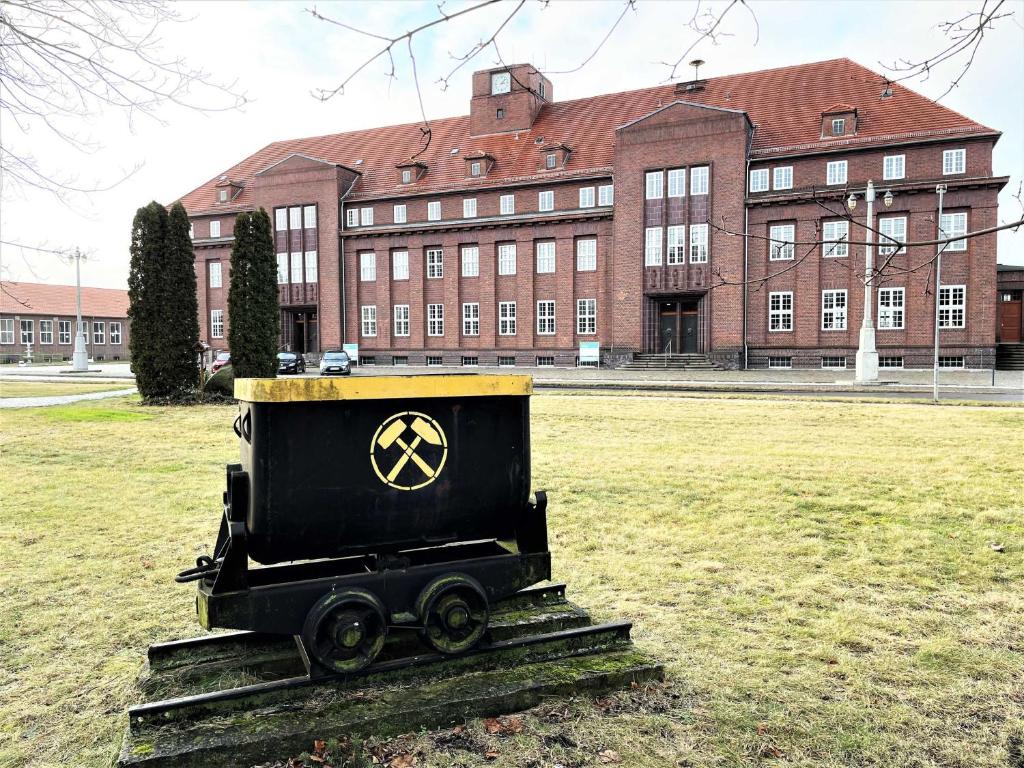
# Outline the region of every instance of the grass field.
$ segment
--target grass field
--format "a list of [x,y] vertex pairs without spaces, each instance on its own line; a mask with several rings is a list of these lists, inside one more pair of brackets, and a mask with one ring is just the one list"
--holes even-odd
[[69,395],[111,391],[122,389],[131,389],[134,385],[134,381],[127,381],[119,383],[86,383],[73,381],[63,382],[18,381],[2,380],[0,384],[0,398],[45,397]]
[[[426,734],[412,738],[419,765],[600,765],[599,749],[615,752],[626,766],[1023,766],[1024,734],[1024,409],[597,396],[559,394],[533,397],[533,486],[548,489],[554,576],[599,619],[632,618],[637,645],[667,662],[674,704],[657,706],[635,691],[605,707],[579,701],[565,706],[559,741],[550,736],[551,714],[533,714],[490,762],[478,751],[447,752]],[[213,543],[225,463],[238,455],[229,405],[165,410],[119,400],[0,414],[0,766],[106,766],[117,749],[147,644],[195,633],[192,589],[174,585],[172,575]],[[467,729],[474,739],[492,739],[478,722]]]

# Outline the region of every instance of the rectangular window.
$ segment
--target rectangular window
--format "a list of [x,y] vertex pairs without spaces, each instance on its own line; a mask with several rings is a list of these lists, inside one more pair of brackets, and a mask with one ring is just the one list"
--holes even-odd
[[708,194],[709,188],[709,168],[705,166],[690,169],[690,194],[695,196]]
[[443,278],[443,250],[439,248],[426,249],[427,279],[438,279]]
[[[878,250],[879,255],[888,255],[896,252],[897,246],[891,241],[886,238],[890,238],[901,243],[906,241],[906,233],[907,221],[906,217],[890,217],[888,218],[880,218],[878,228],[880,232]],[[898,253],[905,253],[905,248],[901,247]]]
[[838,161],[828,162],[826,170],[826,184],[831,185],[845,184],[847,181],[847,161]]
[[479,360],[478,356],[461,356],[461,363],[462,367],[477,367],[479,364]]
[[750,193],[768,191],[769,187],[769,169],[756,169],[750,171],[749,189]]
[[671,265],[674,264],[684,264],[686,259],[685,237],[686,225],[675,225],[667,227],[667,246],[666,263]]
[[905,178],[905,155],[900,155],[884,156],[883,161],[883,180],[897,180]]
[[954,150],[947,150],[943,152],[943,174],[948,175],[965,173],[965,149],[956,149]]
[[77,325],[83,336],[85,343],[89,344],[89,325],[88,321],[80,321]]
[[444,335],[444,308],[443,304],[427,304],[428,327],[427,332],[428,336],[439,337]]
[[888,369],[902,369],[904,366],[903,356],[879,356],[879,368]]
[[215,262],[209,262],[209,288],[222,288],[222,269],[221,262],[217,261]]
[[614,199],[614,194],[613,185],[609,184],[610,185],[602,185],[598,187],[598,204],[601,206],[608,206],[613,205]]
[[500,195],[500,215],[509,215],[514,213],[515,209],[515,198],[512,194]]
[[34,343],[34,320],[21,319],[20,322],[20,344],[25,345]]
[[795,226],[791,224],[785,225],[775,225],[770,227],[770,246],[769,257],[771,261],[782,260],[790,260],[794,259]]
[[686,193],[686,169],[670,169],[667,176],[668,188],[668,197],[684,197]]
[[538,200],[539,211],[552,211],[554,207],[553,191],[543,191],[539,193]]
[[355,227],[359,225],[358,216],[358,210],[354,208],[350,208],[346,210],[346,227]]
[[224,338],[223,311],[222,309],[211,310],[210,332],[211,338],[218,339]]
[[189,227],[189,235],[190,239],[195,239],[195,231],[194,226],[195,228],[194,222],[190,222]]
[[461,277],[479,277],[479,248],[476,246],[463,246],[461,249]]
[[301,284],[303,280],[303,274],[302,253],[293,253],[291,256],[291,284]]
[[375,337],[377,334],[377,309],[375,305],[365,305],[361,307],[361,335],[364,337]]
[[769,356],[768,361],[768,365],[769,369],[792,369],[792,358],[787,356]]
[[579,207],[584,208],[595,207],[595,187],[582,187],[579,191]]
[[506,243],[498,245],[498,275],[512,275],[516,274],[516,260],[517,256],[515,243]]
[[97,322],[93,322],[93,343],[101,345],[105,343],[105,323],[96,321]]
[[440,201],[434,201],[432,202],[428,202],[427,209],[427,215],[428,221],[437,221],[441,220],[441,205]]
[[481,175],[481,163],[477,161],[471,163],[470,176],[477,177]]
[[[72,343],[72,321],[62,320],[58,322],[58,344],[67,345]],[[10,340],[5,342],[0,338],[0,343],[13,343],[13,325],[12,321],[3,321],[12,323],[10,330]],[[114,331],[112,325],[112,336]]]
[[440,356],[426,356],[426,363],[428,367],[441,367],[443,364],[443,358]]
[[555,367],[555,360],[554,356],[536,356],[536,367]]
[[662,199],[664,192],[663,188],[664,184],[664,176],[662,171],[646,172],[645,179],[645,199]]
[[318,279],[318,270],[317,251],[306,251],[304,260],[305,268],[305,281],[308,283],[315,283]]
[[596,307],[596,299],[579,299],[577,302],[577,334],[584,335],[591,335],[596,333],[596,322],[597,318]]
[[363,226],[373,225],[374,221],[374,209],[371,207],[365,207],[360,209],[360,221]]
[[707,223],[690,225],[690,263],[706,263],[708,260],[709,246],[709,226]]
[[316,229],[316,206],[313,205],[303,206],[303,228],[308,229]]
[[662,227],[648,227],[645,231],[645,252],[644,260],[645,266],[660,266],[662,263]]
[[276,258],[277,260],[277,281],[279,285],[288,283],[288,253],[278,253]]
[[472,218],[477,216],[477,202],[476,198],[463,199],[463,218]]
[[942,286],[939,291],[939,328],[965,328],[965,296],[966,290],[964,285],[953,285],[951,286]]
[[408,366],[408,356],[406,355],[400,356],[396,355],[392,357],[392,366]]
[[596,238],[581,238],[576,241],[576,267],[577,271],[596,271],[596,267],[597,257]]
[[[964,212],[943,214],[940,220],[940,230],[939,234],[940,238],[944,238],[953,237],[966,234],[967,230],[967,214]],[[949,242],[945,247],[946,251],[967,251],[967,239],[962,239]]]
[[39,329],[39,340],[40,344],[53,344],[53,320],[40,320]]
[[212,220],[210,223],[210,238],[217,238],[221,237],[221,222],[218,220]]
[[411,169],[403,169],[401,173],[401,179],[403,184],[411,183],[412,179],[412,173]]
[[878,292],[878,329],[904,329],[905,288],[880,288]]
[[462,303],[462,332],[464,336],[479,336],[479,303]]
[[843,135],[845,132],[845,119],[839,118],[832,120],[832,135],[836,136],[839,135]]
[[407,206],[404,204],[395,204],[393,207],[393,219],[394,223],[407,223]]
[[847,313],[847,290],[824,290],[822,294],[822,330],[845,330]]
[[226,202],[228,199],[228,191],[224,189],[218,190],[218,202]]
[[557,164],[557,157],[555,153],[551,152],[546,154],[545,161],[545,168],[550,170],[551,169],[555,169]]
[[287,208],[277,208],[275,211],[275,230],[278,232],[285,232],[288,228]]
[[120,345],[122,342],[122,338],[121,334],[122,328],[120,322],[110,322],[110,344],[115,345]]
[[537,301],[537,335],[555,335],[555,301],[545,301]]
[[394,280],[409,280],[409,255],[407,250],[392,251],[392,271]]
[[498,356],[498,363],[499,367],[516,367],[516,358],[513,356]]
[[939,356],[939,368],[965,368],[964,357],[962,356]]
[[773,169],[773,188],[776,190],[782,190],[791,189],[793,185],[793,170],[792,166],[785,166],[781,167],[777,167]]
[[374,252],[364,252],[360,254],[360,280],[369,282],[376,280],[376,256]]
[[535,244],[536,254],[536,271],[538,274],[547,273],[554,273],[556,268],[556,247],[554,241],[540,241]]
[[793,292],[770,292],[769,297],[769,332],[793,331]]
[[360,355],[358,361],[358,366],[376,366],[376,357],[373,355]]
[[848,257],[849,222],[845,220],[838,221],[825,221],[822,225],[822,238],[824,242],[824,257]]
[[410,310],[409,305],[395,305],[393,309],[394,322],[393,323],[393,332],[395,337],[408,337],[410,334]]
[[516,320],[517,316],[516,307],[516,302],[499,302],[499,335],[506,336],[512,336],[516,335]]
[[847,366],[845,356],[823,356],[821,359],[821,367],[824,369],[835,369],[844,370]]

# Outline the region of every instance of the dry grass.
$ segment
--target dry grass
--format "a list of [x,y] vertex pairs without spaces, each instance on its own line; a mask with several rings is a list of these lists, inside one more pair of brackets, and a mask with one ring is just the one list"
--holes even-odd
[[[638,645],[664,659],[686,706],[636,707],[611,718],[582,703],[570,705],[569,742],[551,742],[542,716],[527,719],[526,733],[508,741],[497,759],[430,746],[430,736],[421,737],[419,765],[513,765],[598,764],[594,748],[616,750],[626,765],[985,766],[1021,765],[1006,745],[1024,731],[1024,501],[1024,413],[1019,409],[938,409],[918,405],[539,395],[533,406],[534,488],[547,488],[555,576],[600,619],[631,618]],[[146,408],[122,400],[0,414],[0,504],[0,766],[104,766],[115,752],[124,726],[123,715],[148,642],[195,634],[191,590],[173,584],[172,575],[210,545],[216,530],[224,463],[236,457],[232,407]]]
[[73,381],[61,382],[20,381],[2,380],[0,384],[0,398],[45,397],[61,396],[128,389],[134,387],[134,382],[130,381],[119,383],[101,383]]

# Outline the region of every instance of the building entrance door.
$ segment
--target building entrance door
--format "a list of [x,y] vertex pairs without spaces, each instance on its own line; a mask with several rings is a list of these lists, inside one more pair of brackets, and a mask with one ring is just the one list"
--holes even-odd
[[683,310],[681,318],[682,332],[682,347],[681,352],[689,354],[698,352],[698,322],[697,309],[691,310]]
[[315,353],[319,351],[318,328],[318,319],[316,311],[287,310],[282,313],[281,344],[283,349],[300,354]]
[[659,302],[659,344],[658,353],[678,354],[683,353],[690,354],[700,352],[699,327],[697,299],[682,299]]
[[1024,307],[1024,291],[1001,291],[999,305],[999,342],[1004,343],[1020,343],[1022,339],[1022,307]]

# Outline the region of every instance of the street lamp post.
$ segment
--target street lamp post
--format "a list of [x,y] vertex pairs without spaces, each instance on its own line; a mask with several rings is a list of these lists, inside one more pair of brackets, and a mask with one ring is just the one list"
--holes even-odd
[[[941,257],[945,244],[937,245],[935,277],[935,302],[934,335],[933,382],[933,399],[934,403],[939,403],[939,375],[940,323],[941,279]],[[938,198],[938,231],[940,239],[946,236],[942,228],[942,222],[944,195],[947,190],[947,184],[940,184],[935,187]]]
[[[857,383],[870,383],[878,380],[878,355],[875,342],[875,329],[873,319],[872,284],[873,276],[873,232],[874,228],[873,209],[875,194],[873,182],[869,179],[864,195],[867,206],[866,214],[865,249],[865,268],[864,275],[865,293],[863,317],[859,340],[859,346],[856,355],[856,372],[855,379]],[[848,208],[852,211],[856,208],[857,198],[855,193],[851,193],[847,201]],[[886,207],[890,206],[893,198],[888,190],[882,199]]]
[[74,254],[76,265],[76,311],[77,321],[75,342],[74,346],[72,372],[86,372],[88,368],[88,359],[85,340],[82,325],[81,298],[80,269],[80,263],[83,257],[80,251],[77,247]]

